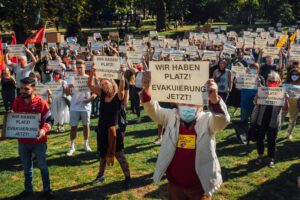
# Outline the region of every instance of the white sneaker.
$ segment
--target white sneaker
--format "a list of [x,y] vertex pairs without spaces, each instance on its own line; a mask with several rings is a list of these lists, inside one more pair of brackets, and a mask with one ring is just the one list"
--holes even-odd
[[85,145],[84,148],[85,152],[92,152],[92,151],[89,145]]
[[72,156],[75,151],[75,148],[70,148],[68,152],[65,154],[68,156]]

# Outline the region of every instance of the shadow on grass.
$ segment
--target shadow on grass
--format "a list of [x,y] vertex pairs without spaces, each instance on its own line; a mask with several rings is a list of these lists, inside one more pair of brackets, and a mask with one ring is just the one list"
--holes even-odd
[[139,139],[137,138],[142,138],[151,137],[155,135],[157,135],[157,129],[150,129],[146,130],[140,130],[128,132],[127,131],[126,136],[134,136],[132,137]]
[[137,118],[136,118],[129,120],[128,121],[128,125],[139,125],[143,123],[147,123],[153,121],[147,116],[142,116],[141,118],[141,122],[137,123],[136,120],[137,122]]
[[126,154],[133,154],[138,153],[144,151],[146,151],[155,147],[157,146],[159,146],[153,143],[143,143],[141,144],[137,144],[126,147],[125,150]]
[[145,198],[158,199],[167,199],[167,184],[164,184],[162,185],[157,189],[153,191],[148,193],[144,196]]
[[23,168],[21,162],[20,157],[12,157],[8,158],[2,159],[0,161],[0,172],[3,171],[19,171],[23,170]]
[[[78,199],[109,199],[109,196],[120,193],[124,191],[123,181],[114,181],[116,182],[108,183],[109,184],[104,183],[100,183],[96,185],[91,185],[91,183],[86,183],[54,191],[55,199],[73,200]],[[152,179],[152,173],[151,173],[137,177],[132,178],[132,184],[131,189],[134,189],[141,188],[147,185],[152,184],[153,180]]]
[[[88,165],[89,165],[98,161],[97,157],[95,153],[89,152],[91,153],[86,153],[76,154],[70,157],[65,155],[66,156],[61,156],[57,158],[47,160],[48,166],[75,166],[86,165],[86,161],[88,161],[95,160],[91,163],[90,161]],[[60,152],[59,154],[61,154]]]
[[300,163],[296,164],[294,164],[290,166],[287,170],[283,172],[276,178],[272,180],[266,182],[257,187],[256,189],[239,198],[239,200],[249,200],[258,199],[271,200],[275,199],[280,200],[299,200],[300,198],[300,189],[297,188],[297,177],[300,176]]

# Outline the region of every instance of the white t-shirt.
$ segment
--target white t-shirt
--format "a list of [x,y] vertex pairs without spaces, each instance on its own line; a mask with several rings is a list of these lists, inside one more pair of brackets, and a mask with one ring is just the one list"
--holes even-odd
[[16,87],[19,88],[20,88],[20,81],[24,78],[28,77],[30,73],[31,72],[32,72],[34,67],[33,63],[31,63],[27,64],[23,69],[20,64],[13,63],[13,65],[12,63],[13,69],[16,75]]
[[142,77],[143,79],[143,72],[137,72],[137,74],[135,78],[135,86],[138,88],[143,88]]
[[[87,103],[85,103],[82,101],[89,99],[91,96],[90,92],[78,92],[74,90],[74,93],[72,93],[71,105],[70,106],[70,111],[91,111],[91,102]],[[86,74],[85,76],[87,76]]]

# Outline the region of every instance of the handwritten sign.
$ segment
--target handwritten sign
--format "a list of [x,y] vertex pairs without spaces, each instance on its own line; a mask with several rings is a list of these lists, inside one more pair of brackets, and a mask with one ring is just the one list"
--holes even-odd
[[269,56],[273,57],[271,58],[275,58],[279,57],[280,48],[276,47],[265,47],[263,51],[263,55],[264,57]]
[[73,87],[74,85],[73,91],[78,92],[89,92],[90,90],[87,84],[88,80],[88,77],[74,77],[73,80]]
[[295,99],[299,99],[300,97],[300,87],[299,85],[285,84],[283,85],[283,89],[284,87],[289,96],[289,98]]
[[48,94],[47,92],[48,88],[47,86],[42,84],[39,84],[35,86],[35,94],[39,95],[40,96],[45,100],[48,100]]
[[202,60],[217,60],[217,55],[215,51],[210,51],[204,50]]
[[243,66],[236,65],[232,66],[231,70],[234,75],[239,73],[240,74],[245,74],[246,72],[246,68]]
[[119,75],[120,65],[119,57],[101,56],[94,56],[94,66],[96,70],[96,75],[99,77],[104,78],[115,79],[119,79]]
[[54,82],[49,82],[46,84],[45,84],[52,93],[52,96],[61,96],[63,92],[63,90],[62,83],[58,82],[56,82],[52,81]]
[[236,87],[239,89],[256,89],[257,87],[257,75],[252,74],[238,73],[236,75]]
[[285,95],[285,91],[284,88],[276,88],[262,87],[258,87],[258,99],[257,103],[261,105],[266,105],[279,106],[283,106],[285,102],[284,95]]
[[62,68],[60,62],[57,60],[48,60],[47,68],[50,70],[62,70]]
[[25,46],[20,44],[21,45],[7,45],[7,49],[9,52],[9,56],[11,57],[20,56],[24,56],[26,55],[25,50]]
[[39,129],[41,117],[40,113],[36,114],[30,113],[8,113],[6,116],[5,122],[4,136],[8,138],[37,138],[38,133],[40,129]]
[[142,60],[143,52],[137,51],[127,51],[127,57],[130,62],[134,64],[138,64],[142,62]]
[[150,66],[152,81],[151,79],[152,96],[154,100],[165,102],[184,103],[198,105],[202,105],[207,104],[206,82],[209,76],[209,62],[205,61],[195,61],[197,62],[189,61],[160,61],[158,62],[150,62]]

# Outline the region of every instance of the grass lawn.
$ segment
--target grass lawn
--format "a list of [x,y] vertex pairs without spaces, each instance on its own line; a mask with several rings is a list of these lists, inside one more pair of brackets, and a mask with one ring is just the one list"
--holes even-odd
[[[166,190],[166,180],[164,180],[158,185],[154,185],[151,178],[153,173],[157,156],[159,150],[159,146],[152,143],[156,137],[156,125],[142,112],[143,121],[139,124],[135,124],[136,117],[129,111],[128,118],[130,125],[128,126],[125,141],[125,149],[130,166],[133,182],[133,188],[125,192],[122,188],[123,175],[118,162],[112,167],[108,167],[106,173],[106,182],[93,186],[89,183],[96,177],[98,170],[98,163],[95,152],[87,154],[83,152],[83,145],[82,128],[79,129],[78,137],[76,141],[76,152],[74,156],[66,158],[65,154],[69,147],[69,131],[62,134],[53,134],[49,135],[47,156],[51,180],[51,185],[57,199],[166,199],[167,195]],[[236,199],[249,200],[259,199],[300,200],[300,193],[296,185],[297,177],[300,176],[300,144],[299,127],[294,131],[295,139],[291,142],[286,140],[285,134],[286,128],[286,122],[278,138],[278,156],[275,170],[267,167],[259,167],[255,166],[253,161],[257,156],[254,143],[249,146],[238,144],[235,135],[233,125],[229,125],[226,130],[220,132],[217,136],[217,151],[221,165],[224,183],[219,191],[214,195],[213,199],[220,200],[232,200]],[[9,199],[14,196],[23,191],[23,173],[17,150],[17,140],[0,140],[0,199]],[[36,167],[34,173],[34,190],[38,192],[34,196],[39,199],[42,189],[42,183],[39,171]],[[91,132],[90,145],[94,151],[96,148],[95,132]],[[92,119],[92,126],[97,125],[97,119]],[[232,120],[238,120],[237,116]]]

